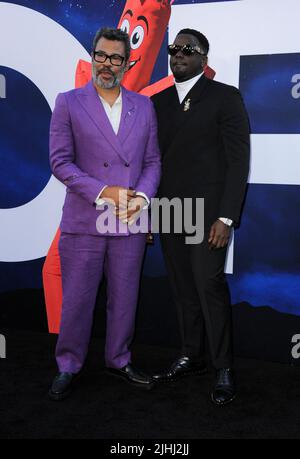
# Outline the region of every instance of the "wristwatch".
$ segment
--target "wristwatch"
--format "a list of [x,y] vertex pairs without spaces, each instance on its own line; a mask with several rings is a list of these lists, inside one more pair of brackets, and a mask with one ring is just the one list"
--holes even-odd
[[226,225],[230,227],[232,227],[233,223],[233,220],[232,220],[228,218],[220,217],[219,220],[221,221]]

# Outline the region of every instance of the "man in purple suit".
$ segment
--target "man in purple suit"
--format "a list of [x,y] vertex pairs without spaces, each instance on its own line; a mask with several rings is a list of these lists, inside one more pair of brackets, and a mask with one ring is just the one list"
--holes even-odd
[[[150,99],[127,90],[119,84],[129,66],[130,44],[128,35],[120,30],[104,28],[98,31],[94,39],[92,57],[93,80],[83,88],[72,90],[57,97],[50,128],[50,162],[53,173],[67,188],[61,223],[61,236],[59,244],[63,287],[63,305],[60,332],[56,349],[56,358],[59,371],[48,394],[52,400],[61,400],[70,393],[75,378],[80,371],[86,358],[92,325],[94,307],[99,284],[104,273],[107,279],[107,320],[105,354],[106,367],[114,374],[136,385],[148,388],[152,387],[152,379],[132,365],[129,347],[133,338],[139,281],[146,240],[146,233],[131,234],[130,225],[138,218],[141,209],[146,208],[156,193],[160,178],[161,165],[157,136],[156,117]],[[112,231],[99,225],[99,205],[114,207],[114,217],[118,223]]]

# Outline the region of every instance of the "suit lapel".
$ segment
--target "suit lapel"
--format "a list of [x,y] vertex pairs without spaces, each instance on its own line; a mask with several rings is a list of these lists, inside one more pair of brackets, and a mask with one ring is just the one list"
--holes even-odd
[[132,97],[130,97],[130,92],[123,87],[122,88],[122,111],[120,125],[117,137],[119,142],[121,146],[123,145],[134,126],[136,120],[137,114],[137,108],[135,105]]
[[205,94],[205,90],[207,83],[207,78],[203,75],[198,81],[192,88],[186,96],[180,105],[178,98],[176,87],[174,85],[174,89],[170,95],[170,101],[169,107],[173,112],[170,119],[173,121],[168,123],[170,127],[168,133],[168,150],[171,150],[172,145],[176,143],[177,137],[181,135],[181,130],[184,129],[190,118],[195,115],[195,110],[201,101]]
[[[126,161],[127,159],[124,155],[123,149],[118,137],[115,133],[107,116],[103,106],[100,100],[97,92],[91,80],[77,95],[79,101],[81,105],[87,113],[95,126],[107,140],[116,152],[122,159]],[[120,126],[121,129],[121,123]]]
[[188,118],[190,114],[192,114],[194,106],[201,102],[201,98],[202,99],[205,92],[205,89],[208,81],[206,77],[203,75],[196,83],[189,92],[184,99],[180,105],[181,109],[184,113],[185,114],[185,118]]
[[162,105],[162,109],[157,112],[159,124],[158,122],[159,130],[160,144],[162,148],[162,152],[163,154],[169,149],[169,145],[173,138],[174,134],[180,126],[181,120],[181,108],[177,92],[175,85],[168,88],[168,89]]

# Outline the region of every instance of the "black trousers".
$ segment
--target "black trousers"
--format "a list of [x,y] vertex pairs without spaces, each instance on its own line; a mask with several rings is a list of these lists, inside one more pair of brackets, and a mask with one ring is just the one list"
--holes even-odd
[[185,243],[185,236],[181,234],[161,234],[160,238],[169,278],[175,302],[177,306],[182,343],[182,354],[190,357],[195,360],[200,361],[204,360],[205,335],[207,336],[210,350],[212,364],[216,369],[224,367],[232,367],[233,362],[232,339],[232,314],[229,289],[224,272],[227,248],[210,250],[208,244],[208,237],[207,233],[202,244],[193,245]]

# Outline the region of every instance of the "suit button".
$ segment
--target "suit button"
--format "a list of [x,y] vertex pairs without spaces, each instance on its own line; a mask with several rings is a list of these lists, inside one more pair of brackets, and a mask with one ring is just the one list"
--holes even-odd
[[130,166],[129,163],[125,163],[125,167],[129,167]]
[[108,167],[109,166],[107,162],[105,162],[104,165],[104,167]]

